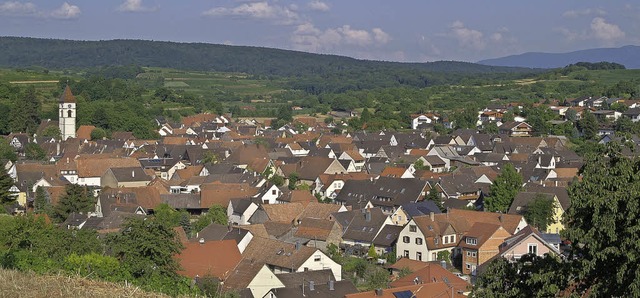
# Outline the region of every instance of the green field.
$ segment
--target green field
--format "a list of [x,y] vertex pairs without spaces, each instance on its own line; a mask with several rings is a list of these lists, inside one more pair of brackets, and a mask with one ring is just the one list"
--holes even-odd
[[200,95],[207,96],[213,93],[218,94],[227,94],[231,93],[240,96],[266,96],[283,91],[284,80],[265,80],[255,79],[245,74],[239,73],[201,72],[197,71],[183,71],[161,68],[145,68],[148,74],[158,75],[164,78],[164,86],[175,91],[182,91],[191,92]]

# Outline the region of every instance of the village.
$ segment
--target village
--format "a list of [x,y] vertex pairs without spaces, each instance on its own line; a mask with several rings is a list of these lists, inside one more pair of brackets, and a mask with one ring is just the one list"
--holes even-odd
[[[10,190],[16,201],[6,212],[18,216],[33,212],[37,188],[43,188],[48,204],[55,206],[70,185],[87,186],[96,202],[91,211],[70,213],[59,229],[95,230],[101,235],[119,231],[127,218],[151,216],[160,208],[167,207],[189,213],[189,225],[215,208],[226,212],[226,224],[212,222],[199,230],[186,231],[182,226],[173,228],[185,249],[175,257],[182,268],[178,273],[195,281],[206,276],[216,278],[224,291],[235,291],[243,297],[465,297],[490,261],[500,257],[514,262],[526,255],[565,257],[566,242],[560,235],[564,228],[563,216],[572,203],[566,187],[580,179],[579,171],[584,162],[565,136],[536,136],[533,126],[521,115],[504,122],[503,116],[523,106],[517,103],[496,103],[477,112],[477,128],[493,123],[498,127],[498,133],[482,133],[475,129],[458,129],[449,134],[436,134],[432,127],[437,124],[452,129],[453,123],[436,113],[412,114],[410,131],[347,131],[337,119],[353,117],[353,113],[334,113],[334,122],[302,115],[282,127],[271,127],[271,121],[203,113],[185,117],[177,124],[160,117],[156,119],[160,140],[137,140],[131,132],[113,132],[110,139],[91,139],[94,126],[76,125],[76,99],[68,85],[59,100],[59,120],[44,120],[38,132],[52,126],[60,128],[60,139],[14,132],[5,138],[20,158],[15,162],[8,162],[2,166],[14,182]],[[613,134],[613,122],[622,116],[640,122],[640,101],[583,97],[560,103],[556,101],[541,103],[565,119],[549,125],[578,120],[587,111],[602,121],[596,131],[601,144],[622,138]],[[347,257],[365,259],[370,265],[385,269],[388,286],[360,292],[357,273],[347,273],[340,261]],[[488,205],[494,183],[502,178],[507,169],[514,169],[521,182],[512,201],[503,212],[490,212]],[[24,150],[30,142],[38,144],[46,154],[46,162],[27,161]],[[542,220],[532,215],[532,203],[544,200],[551,203],[551,218]],[[640,137],[625,139],[638,149]],[[603,109],[623,105],[625,109]]]

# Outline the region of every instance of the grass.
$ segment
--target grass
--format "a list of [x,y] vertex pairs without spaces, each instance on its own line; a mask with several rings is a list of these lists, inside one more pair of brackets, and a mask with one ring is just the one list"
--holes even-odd
[[223,94],[232,93],[242,96],[248,96],[252,97],[261,95],[266,96],[285,91],[282,87],[284,80],[267,80],[254,78],[241,73],[228,73],[212,72],[190,71],[183,71],[160,68],[145,68],[147,72],[161,75],[165,81],[165,87],[174,89],[187,91],[206,96],[212,93],[219,93]]
[[95,297],[93,298],[108,297],[169,297],[162,294],[145,292],[139,288],[132,286],[128,286],[91,280],[79,277],[60,275],[46,276],[38,275],[34,273],[26,273],[10,270],[0,269],[0,297],[48,297],[52,298],[61,297]]

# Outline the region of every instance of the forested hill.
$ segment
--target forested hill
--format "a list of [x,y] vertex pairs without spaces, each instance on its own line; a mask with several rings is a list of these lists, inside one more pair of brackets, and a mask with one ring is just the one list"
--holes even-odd
[[183,43],[137,40],[81,41],[12,37],[0,37],[0,67],[23,67],[38,66],[54,69],[83,68],[112,65],[134,65],[194,70],[232,72],[240,72],[257,75],[294,76],[323,75],[348,71],[384,71],[388,72],[401,71],[449,72],[470,74],[489,73],[524,73],[533,71],[526,68],[496,67],[462,62],[446,61],[427,63],[403,63],[360,60],[342,56],[317,54],[268,48],[197,43]]
[[492,59],[484,60],[477,62],[484,65],[530,67],[537,68],[555,68],[562,67],[579,62],[600,62],[604,61],[618,63],[623,65],[628,69],[640,69],[640,46],[630,46],[632,45],[618,48],[602,48],[583,50],[566,53],[547,53],[533,52]]

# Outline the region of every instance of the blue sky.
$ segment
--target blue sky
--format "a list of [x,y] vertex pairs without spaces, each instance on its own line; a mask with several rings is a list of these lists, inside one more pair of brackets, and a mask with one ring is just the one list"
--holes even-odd
[[547,0],[529,1],[497,0],[493,1],[431,0],[382,1],[378,0],[309,0],[300,1],[278,0],[251,1],[247,0],[185,0],[65,0],[0,1],[0,35],[91,40],[124,39],[136,39],[260,46],[342,55],[367,59],[416,62],[443,60],[477,61],[483,59],[534,51],[551,52],[563,52],[591,48],[640,44],[640,1]]

